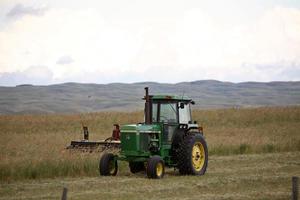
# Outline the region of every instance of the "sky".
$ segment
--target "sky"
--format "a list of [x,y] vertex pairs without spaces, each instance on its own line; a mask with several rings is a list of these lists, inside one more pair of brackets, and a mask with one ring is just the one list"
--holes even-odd
[[0,0],[0,86],[13,86],[21,84],[47,85],[68,82],[93,83],[102,83],[123,82],[127,83],[151,81],[167,83],[172,83],[210,79],[233,82],[258,81],[262,82],[277,81],[300,81],[300,0],[294,0],[143,0],[43,0]]

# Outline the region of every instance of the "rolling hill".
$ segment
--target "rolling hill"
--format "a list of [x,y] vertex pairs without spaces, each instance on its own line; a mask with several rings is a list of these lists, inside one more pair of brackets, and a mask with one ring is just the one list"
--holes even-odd
[[122,111],[128,111],[141,110],[144,102],[140,99],[144,96],[144,87],[150,87],[150,94],[168,94],[185,95],[194,99],[196,103],[195,107],[200,109],[215,108],[237,107],[270,106],[277,106],[300,105],[300,82],[247,82],[239,83],[223,82],[212,80],[201,80],[203,81],[184,82],[172,84],[149,82],[144,82],[128,84],[122,83],[100,84],[91,84],[69,83],[45,86],[21,85],[14,87],[0,87],[0,114],[22,114],[45,113],[69,113],[88,112],[117,110]]

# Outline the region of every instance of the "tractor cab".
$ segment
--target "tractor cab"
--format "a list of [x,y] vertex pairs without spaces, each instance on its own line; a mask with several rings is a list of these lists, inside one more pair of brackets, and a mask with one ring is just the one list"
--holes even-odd
[[157,96],[152,96],[152,120],[151,118],[152,123],[156,123],[175,124],[191,124],[192,122],[190,107],[190,105],[193,101],[184,97],[155,95]]
[[173,144],[173,141],[176,140],[176,135],[183,132],[188,129],[199,129],[197,124],[192,122],[191,109],[191,105],[196,104],[190,98],[183,96],[158,95],[152,95],[154,96],[148,94],[148,88],[145,88],[146,93],[144,98],[145,102],[145,124],[158,124],[162,127],[163,131],[162,138],[162,142],[165,144]]
[[179,131],[181,127],[182,128],[186,128],[193,125],[192,122],[191,111],[190,106],[193,102],[192,100],[185,97],[157,95],[150,97],[151,107],[151,124],[161,124],[163,131],[163,136],[162,140],[164,144],[172,144],[174,137],[175,133]]
[[192,122],[190,104],[194,104],[194,101],[184,96],[180,97],[179,96],[161,95],[149,95],[147,86],[145,89],[145,97],[143,98],[146,102],[145,103],[145,124],[159,123],[172,124],[191,124]]

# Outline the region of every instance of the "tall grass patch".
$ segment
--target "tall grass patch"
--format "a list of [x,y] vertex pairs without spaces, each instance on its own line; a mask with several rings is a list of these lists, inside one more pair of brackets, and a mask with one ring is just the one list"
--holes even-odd
[[[0,181],[9,181],[23,179],[29,179],[52,178],[64,176],[74,177],[75,176],[98,176],[98,171],[99,153],[83,153],[66,151],[65,147],[70,144],[70,140],[78,140],[82,138],[82,125],[88,126],[90,131],[90,140],[98,140],[103,139],[111,135],[112,128],[113,123],[126,124],[143,122],[143,111],[126,113],[120,112],[106,112],[66,115],[18,115],[0,116]],[[196,120],[204,129],[204,135],[208,144],[209,154],[214,155],[249,154],[294,151],[300,151],[300,107],[294,107],[277,107],[237,109],[199,110],[193,111],[193,120]]]

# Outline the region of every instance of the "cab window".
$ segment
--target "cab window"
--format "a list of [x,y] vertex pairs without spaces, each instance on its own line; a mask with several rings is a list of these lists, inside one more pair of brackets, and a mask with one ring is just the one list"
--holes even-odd
[[160,106],[159,118],[160,122],[173,123],[174,123],[178,122],[177,117],[177,104],[175,103],[161,103]]
[[153,103],[152,106],[152,122],[157,122],[158,108],[158,104],[157,103]]
[[183,108],[179,107],[179,123],[183,124],[187,124],[191,122],[190,104],[183,104],[184,106]]

